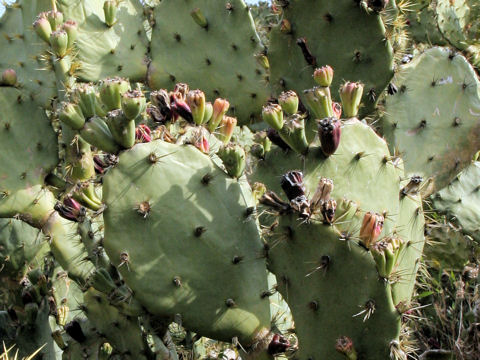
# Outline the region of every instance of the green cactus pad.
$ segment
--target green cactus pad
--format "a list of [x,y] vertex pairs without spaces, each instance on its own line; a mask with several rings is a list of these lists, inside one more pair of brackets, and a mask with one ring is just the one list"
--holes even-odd
[[[393,75],[393,51],[385,37],[385,30],[381,18],[378,14],[368,13],[356,1],[346,0],[339,1],[335,0],[321,1],[311,0],[289,1],[284,8],[284,18],[291,23],[292,32],[288,34],[283,33],[278,26],[272,30],[269,49],[269,55],[271,75],[270,80],[276,93],[291,89],[301,95],[303,90],[315,86],[312,75],[315,67],[308,64],[305,59],[301,49],[296,43],[298,38],[305,38],[310,52],[316,59],[316,66],[331,65],[335,71],[332,88],[337,89],[344,80],[364,82],[365,87],[362,112],[367,113],[373,110],[379,96],[389,82]],[[333,94],[338,101],[338,93]]]
[[0,88],[0,108],[2,112],[0,116],[0,142],[3,148],[0,154],[0,217],[12,217],[24,207],[26,202],[31,201],[40,193],[44,178],[56,165],[58,160],[57,137],[44,111],[38,104],[29,98],[25,98],[22,92],[13,88]]
[[150,312],[157,315],[172,317],[180,313],[184,327],[209,337],[229,341],[236,336],[244,346],[252,345],[259,333],[270,327],[269,301],[261,296],[268,288],[265,260],[262,256],[263,245],[259,237],[255,219],[248,215],[247,209],[254,205],[251,193],[244,178],[237,180],[231,179],[205,155],[192,146],[180,146],[158,141],[138,145],[120,155],[119,165],[104,176],[103,198],[106,208],[104,213],[105,229],[104,246],[111,260],[119,269],[125,281],[135,294],[135,298]]
[[90,288],[84,295],[85,312],[89,320],[95,328],[97,332],[106,338],[116,351],[123,354],[129,354],[124,359],[137,359],[142,360],[147,359],[147,355],[151,355],[147,346],[143,339],[143,335],[137,318],[126,316],[120,313],[115,306],[110,305],[106,295],[92,288]]
[[381,123],[382,131],[388,142],[391,150],[401,154],[404,160],[406,174],[420,174],[425,178],[434,178],[433,191],[439,190],[449,183],[461,169],[469,163],[472,156],[480,147],[480,85],[474,70],[464,57],[444,48],[432,48],[415,58],[400,71],[396,84],[399,90],[395,95],[388,96],[385,103],[385,114]]
[[78,54],[76,60],[80,61],[80,67],[75,74],[83,81],[96,81],[108,77],[119,76],[128,78],[132,81],[143,81],[147,72],[146,55],[148,42],[144,28],[143,6],[137,1],[126,0],[118,2],[117,23],[110,27],[105,24],[103,5],[104,1],[96,0],[58,0],[59,10],[64,13],[64,18],[75,20],[79,25],[77,44]]
[[[50,10],[51,8],[51,1],[47,0],[38,0],[28,1],[20,0],[15,3],[6,6],[5,12],[0,19],[0,49],[2,49],[0,56],[0,73],[9,67],[16,71],[18,80],[18,87],[21,91],[22,98],[34,101],[28,110],[30,111],[32,107],[41,106],[49,106],[50,101],[56,94],[56,86],[54,74],[49,60],[46,51],[47,47],[44,42],[40,39],[32,28],[32,24],[40,12]],[[8,112],[1,111],[5,114]]]
[[447,45],[447,42],[439,30],[437,23],[435,9],[435,4],[429,0],[421,0],[423,1],[412,2],[405,14],[408,21],[408,32],[413,40],[418,43],[422,43],[440,45]]
[[474,161],[457,176],[453,179],[451,183],[442,190],[433,196],[434,203],[434,207],[438,210],[447,214],[450,219],[458,224],[465,233],[473,237],[475,240],[480,241],[480,161]]
[[[367,250],[358,244],[360,226],[366,210],[384,213],[386,217],[380,239],[395,235],[404,241],[416,241],[423,233],[422,222],[415,218],[419,226],[410,223],[411,205],[422,206],[416,201],[410,202],[409,198],[404,199],[406,206],[399,200],[400,180],[403,172],[400,164],[392,162],[386,143],[370,128],[357,120],[350,120],[343,123],[340,146],[332,156],[325,158],[316,142],[303,160],[291,152],[286,154],[277,148],[266,154],[266,159],[258,163],[251,180],[263,182],[270,189],[282,195],[279,183],[280,176],[293,169],[303,170],[307,196],[311,198],[321,176],[332,179],[335,187],[330,197],[337,201],[337,219],[332,226],[321,223],[318,218],[308,221],[298,219],[298,214],[280,216],[278,226],[266,233],[270,247],[268,268],[277,275],[278,289],[291,308],[299,343],[298,359],[318,358],[343,359],[342,355],[335,350],[335,341],[342,336],[350,337],[360,358],[384,360],[388,358],[390,342],[397,339],[400,331],[400,318],[395,306],[395,287],[405,280],[412,286],[411,279],[393,275],[390,280],[393,287],[379,277],[374,259]],[[409,268],[408,276],[415,273],[410,256],[404,258],[400,252],[400,262],[394,267],[393,274],[404,268]],[[369,318],[365,306],[370,299],[374,301],[375,309]],[[261,218],[262,225],[267,226],[274,220],[267,216]],[[401,289],[402,299],[410,296],[413,289],[409,288],[410,293],[405,295],[405,290]],[[349,209],[347,204],[351,199],[356,203]]]
[[478,23],[478,17],[480,14],[480,6],[477,1],[471,0],[458,0],[454,1],[444,0],[438,0],[436,8],[438,28],[449,43],[462,50],[466,48],[468,44],[476,44],[480,39],[480,26]]
[[29,267],[35,267],[43,264],[43,260],[42,256],[46,254],[50,249],[48,243],[43,235],[39,230],[28,225],[20,220],[12,219],[0,219],[0,269],[0,277],[10,277],[11,279],[22,278],[25,274]]
[[[218,97],[230,100],[230,112],[238,118],[239,124],[246,124],[259,119],[262,106],[266,101],[270,92],[267,84],[266,73],[258,58],[264,50],[256,33],[254,24],[250,14],[242,0],[227,1],[209,0],[164,0],[155,9],[155,26],[152,33],[151,55],[152,59],[149,69],[149,83],[152,88],[173,88],[176,82],[186,82],[193,88],[202,88],[208,98],[212,101]],[[191,13],[198,7],[208,22],[208,28],[203,28],[193,20]]]

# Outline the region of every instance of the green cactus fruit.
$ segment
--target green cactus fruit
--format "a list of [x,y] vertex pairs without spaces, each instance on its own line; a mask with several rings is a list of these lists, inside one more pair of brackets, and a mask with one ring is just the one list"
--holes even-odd
[[135,121],[132,119],[128,119],[124,112],[121,110],[112,110],[107,115],[107,124],[116,143],[120,145],[124,148],[131,148],[135,143]]
[[[378,98],[393,76],[393,52],[391,46],[385,37],[385,29],[379,14],[367,11],[359,2],[348,0],[330,0],[326,1],[302,0],[287,3],[282,8],[284,21],[274,28],[270,35],[269,57],[270,63],[270,81],[277,94],[287,89],[295,90],[304,102],[305,96],[300,92],[316,85],[312,75],[316,67],[328,64],[335,70],[336,75],[333,79],[332,87],[336,89],[345,78],[365,83],[365,92],[363,99],[364,108],[360,111],[364,114],[371,112],[374,108]],[[286,22],[291,31],[282,30]],[[337,94],[332,94],[337,99]]]
[[73,93],[73,97],[76,101],[80,107],[82,113],[86,119],[90,118],[96,114],[96,94],[95,87],[91,84],[80,84],[75,88]]
[[264,122],[277,131],[282,129],[283,125],[284,125],[283,112],[281,105],[277,104],[270,104],[263,107],[262,112],[262,118]]
[[68,47],[68,36],[65,30],[59,29],[60,30],[53,31],[50,36],[50,44],[54,52],[59,58],[63,58],[66,55]]
[[246,156],[245,152],[242,147],[236,144],[230,144],[223,147],[219,150],[217,154],[222,161],[225,168],[227,172],[231,177],[238,178],[243,174],[246,164]]
[[54,10],[51,10],[45,13],[45,18],[49,21],[52,31],[54,32],[58,30],[61,26],[63,24],[64,18],[62,13],[58,11]]
[[34,199],[41,196],[45,176],[57,165],[58,159],[57,137],[48,119],[43,110],[39,108],[37,103],[28,98],[24,98],[21,90],[8,87],[0,87],[0,107],[3,113],[9,115],[0,117],[0,141],[5,148],[0,155],[0,217],[12,217],[26,208],[31,208],[35,207]]
[[74,43],[78,37],[78,24],[73,20],[68,20],[63,24],[62,29],[67,33],[68,37],[68,41],[67,48],[71,49]]
[[381,121],[381,129],[392,151],[400,152],[404,160],[406,173],[420,175],[425,179],[433,179],[433,185],[426,192],[437,191],[445,186],[469,163],[472,156],[480,147],[478,115],[480,111],[480,84],[474,70],[464,57],[445,48],[432,48],[415,58],[400,70],[396,93],[387,97],[385,103],[385,114]]
[[156,6],[154,10],[155,26],[152,32],[151,54],[152,60],[149,66],[148,83],[152,89],[171,88],[177,82],[185,82],[194,88],[202,88],[207,98],[227,98],[231,103],[231,113],[239,119],[239,124],[246,124],[259,119],[262,106],[270,95],[266,80],[266,71],[257,59],[264,53],[264,48],[257,35],[252,18],[243,0],[228,1],[224,0],[195,0],[187,2],[181,2],[174,0],[166,0]]
[[103,7],[105,20],[105,24],[109,27],[111,27],[116,23],[117,19],[116,20],[117,6],[117,1],[108,0],[104,2]]
[[439,211],[447,214],[448,218],[459,226],[464,233],[473,237],[476,241],[480,242],[480,209],[478,209],[480,202],[480,161],[474,161],[468,166],[443,189],[433,196],[433,206]]
[[297,95],[294,91],[288,90],[290,91],[285,91],[280,94],[278,100],[279,104],[281,105],[282,109],[287,115],[291,115],[296,114],[298,110],[299,100]]
[[124,113],[128,120],[135,120],[139,114],[146,110],[146,101],[145,97],[141,91],[137,90],[130,90],[122,94],[122,101],[121,106]]
[[342,104],[343,112],[344,110],[344,115],[348,118],[357,116],[363,92],[364,85],[360,83],[347,82],[341,86],[339,91]]
[[[113,136],[109,128],[103,119],[95,116],[90,118],[86,121],[85,125],[79,132],[82,138],[87,142],[101,150],[109,153],[114,154],[119,151],[119,146],[115,141]],[[133,133],[134,136],[134,130]]]
[[[178,313],[185,327],[202,335],[225,341],[237,337],[242,346],[247,347],[259,340],[269,328],[270,318],[268,299],[262,299],[260,295],[268,289],[264,258],[260,256],[263,250],[255,220],[249,217],[248,209],[255,206],[251,193],[245,183],[230,178],[205,155],[193,146],[171,144],[157,140],[147,143],[138,144],[120,155],[118,166],[107,173],[103,179],[103,199],[106,205],[104,214],[105,230],[104,245],[108,255],[120,271],[125,282],[133,291],[137,300],[152,314],[171,317]],[[231,221],[232,217],[240,221]],[[212,257],[212,248],[216,255]]]
[[208,124],[208,128],[210,132],[214,132],[215,130],[220,124],[224,116],[228,110],[230,105],[229,101],[225,99],[219,98],[217,98],[214,103],[213,106],[212,110],[213,112]]
[[[249,180],[263,183],[276,193],[267,192],[260,201],[269,210],[260,218],[269,245],[268,258],[269,269],[277,276],[278,289],[290,307],[294,319],[299,351],[295,354],[298,359],[318,358],[344,359],[344,355],[336,350],[336,341],[344,336],[350,339],[359,358],[385,360],[400,335],[401,318],[395,307],[400,302],[409,300],[413,289],[416,259],[420,257],[423,244],[423,215],[418,195],[409,194],[401,200],[399,194],[404,184],[400,182],[403,172],[398,161],[393,162],[384,140],[377,136],[371,128],[355,119],[342,121],[342,140],[334,156],[325,157],[317,141],[312,143],[308,152],[302,160],[294,153],[285,153],[279,148],[272,149],[254,168]],[[384,273],[366,243],[366,239],[371,250],[378,242],[395,240],[408,245],[391,252],[393,256],[383,254],[386,266]],[[369,215],[378,220],[371,224],[367,220]],[[300,172],[292,169],[303,169],[305,176]],[[276,216],[267,215],[273,211]],[[281,195],[284,191],[288,199]]]
[[85,119],[82,111],[79,105],[70,103],[65,103],[60,111],[59,118],[62,122],[74,130],[79,130],[83,127],[85,123]]
[[38,36],[48,44],[50,44],[50,36],[52,32],[52,28],[50,24],[50,23],[46,17],[46,13],[44,12],[39,14],[36,20],[34,21],[33,26]]
[[127,80],[117,77],[109,78],[102,80],[99,89],[100,98],[102,102],[105,106],[108,111],[110,111],[121,108],[122,100],[122,95],[130,90],[130,86]]
[[[203,91],[199,90],[192,90],[188,92],[186,97],[186,101],[192,113],[193,120],[195,124],[200,125],[209,120],[211,116],[206,120],[206,108],[205,95]],[[213,113],[213,106],[212,111]]]
[[97,81],[106,77],[121,76],[128,78],[132,81],[143,81],[147,71],[146,58],[148,41],[143,24],[144,20],[142,4],[136,0],[114,1],[116,10],[116,22],[110,26],[106,26],[106,21],[112,20],[106,18],[104,11],[104,1],[94,0],[57,0],[57,6],[63,13],[65,18],[76,21],[78,25],[78,37],[76,41],[76,59],[81,64],[74,74],[82,81]]

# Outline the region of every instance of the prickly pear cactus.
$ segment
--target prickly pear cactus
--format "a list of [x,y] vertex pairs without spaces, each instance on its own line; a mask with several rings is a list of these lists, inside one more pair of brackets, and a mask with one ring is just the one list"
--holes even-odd
[[[298,359],[318,358],[343,359],[335,344],[346,336],[353,342],[353,348],[360,358],[377,359],[387,359],[392,347],[396,346],[400,330],[400,315],[395,307],[401,302],[408,303],[413,288],[415,263],[421,253],[417,250],[410,252],[405,249],[416,240],[420,240],[419,248],[423,247],[423,216],[420,203],[413,192],[402,199],[400,195],[402,173],[397,160],[391,158],[385,142],[375,134],[371,128],[355,119],[343,122],[340,146],[332,156],[326,158],[314,142],[304,159],[293,153],[285,153],[279,148],[273,150],[259,163],[252,176],[252,180],[263,182],[269,188],[280,194],[280,177],[292,169],[300,169],[305,175],[303,180],[304,194],[309,198],[315,193],[320,178],[332,179],[334,187],[330,197],[335,200],[336,208],[334,220],[321,219],[314,214],[309,219],[295,211],[272,218],[264,217],[262,222],[266,228],[265,232],[270,248],[268,255],[270,270],[277,275],[278,288],[289,305],[294,319],[299,343]],[[365,246],[361,220],[373,213],[383,214],[385,220],[380,237],[383,241],[398,239],[402,245],[396,248],[397,257],[390,272],[381,274],[379,264],[372,255],[372,248]],[[404,288],[400,284],[404,281],[408,283]],[[408,230],[402,229],[408,224]]]
[[244,178],[231,179],[205,155],[193,146],[178,146],[158,140],[150,143],[139,144],[120,155],[118,166],[105,175],[103,189],[105,232],[104,246],[111,260],[119,269],[125,281],[135,294],[138,301],[151,313],[171,317],[179,313],[183,323],[187,328],[206,336],[228,341],[235,337],[245,346],[249,346],[264,337],[270,326],[269,300],[261,296],[268,288],[263,245],[259,237],[255,218],[251,216],[254,203]]
[[221,97],[228,98],[231,103],[230,112],[238,118],[240,124],[247,124],[258,119],[262,107],[269,95],[266,75],[264,49],[259,39],[251,16],[242,0],[229,1],[207,0],[182,1],[168,0],[161,2],[154,10],[155,25],[152,32],[151,55],[152,60],[149,66],[148,84],[153,88],[172,88],[176,82],[187,82],[191,88],[201,87],[209,98]]
[[480,209],[478,208],[480,203],[480,161],[474,161],[467,167],[442,190],[433,196],[434,203],[434,207],[438,210],[447,214],[449,218],[460,226],[463,232],[473,237],[475,240],[480,241]]
[[[50,101],[56,94],[56,86],[55,79],[49,57],[45,52],[46,47],[38,37],[32,28],[32,24],[37,16],[40,12],[50,10],[52,1],[46,0],[25,1],[21,0],[10,5],[6,5],[5,12],[0,19],[0,47],[2,50],[0,57],[0,73],[7,69],[11,69],[15,70],[17,77],[17,83],[15,87],[19,89],[22,99],[32,104],[30,108],[35,108],[39,106],[49,106]],[[8,114],[4,110],[3,115]]]
[[283,2],[283,21],[272,30],[268,55],[271,69],[270,81],[277,94],[287,89],[292,89],[301,95],[302,91],[313,86],[312,72],[315,67],[330,64],[335,70],[337,75],[334,80],[333,88],[337,88],[344,79],[360,81],[366,85],[363,100],[364,108],[361,112],[368,113],[373,109],[379,96],[393,76],[393,54],[392,49],[385,37],[385,29],[379,14],[362,6],[360,2],[348,0],[334,1],[299,0]]
[[463,56],[445,48],[432,48],[415,58],[401,69],[396,84],[398,91],[394,94],[387,97],[385,103],[385,114],[381,123],[382,132],[389,144],[391,151],[401,154],[405,164],[406,174],[417,174],[433,181],[428,192],[439,190],[448,184],[462,168],[466,166],[480,146],[480,91],[479,82],[474,70]]
[[5,147],[0,156],[0,216],[11,217],[26,209],[35,207],[33,201],[43,193],[42,187],[45,177],[57,164],[58,160],[57,137],[43,109],[28,97],[24,97],[22,91],[8,87],[0,87],[0,106],[2,113],[0,117],[0,143]]
[[148,42],[144,28],[143,6],[137,1],[115,1],[116,13],[114,23],[109,26],[106,22],[104,8],[105,1],[93,0],[58,0],[58,9],[64,13],[64,18],[76,21],[79,25],[76,54],[76,59],[80,66],[74,74],[84,81],[94,81],[111,76],[129,77],[131,81],[142,81],[145,77],[147,69],[146,55]]
[[43,264],[43,256],[50,250],[47,241],[40,231],[19,220],[13,219],[0,219],[0,269],[0,277],[9,277],[13,280],[24,276],[29,268],[36,267]]

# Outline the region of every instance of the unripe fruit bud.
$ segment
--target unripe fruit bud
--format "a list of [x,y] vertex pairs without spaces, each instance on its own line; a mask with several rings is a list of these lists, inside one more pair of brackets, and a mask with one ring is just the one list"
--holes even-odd
[[1,82],[2,84],[8,86],[15,86],[17,83],[17,75],[14,69],[7,69],[2,73]]
[[121,108],[121,99],[123,94],[131,88],[128,81],[122,78],[118,77],[104,79],[100,86],[100,96],[101,100],[106,107],[108,112],[109,111]]
[[213,114],[213,106],[211,102],[206,102],[205,106],[205,110],[203,122],[204,124],[209,122],[210,121]]
[[52,28],[49,21],[47,20],[46,15],[45,13],[41,13],[34,22],[33,25],[34,29],[39,37],[47,43],[50,44],[50,36],[52,32]]
[[278,104],[270,104],[262,108],[262,115],[263,121],[265,121],[269,126],[278,131],[282,129],[284,124],[283,117],[283,112],[282,107]]
[[246,157],[244,149],[240,146],[236,144],[230,144],[223,147],[219,150],[217,154],[223,162],[227,172],[231,177],[238,178],[242,175],[245,168],[246,162]]
[[205,116],[205,105],[206,107],[205,99],[205,95],[203,91],[197,89],[196,90],[189,91],[186,97],[186,102],[190,109],[192,113],[193,120],[195,124],[200,125],[206,121]]
[[348,360],[357,360],[357,355],[355,350],[354,347],[352,339],[346,336],[341,336],[343,337],[338,338],[335,345],[335,349],[346,356]]
[[68,43],[67,48],[69,49],[72,47],[78,36],[78,25],[76,21],[72,20],[67,20],[63,25],[63,30],[67,33],[68,37]]
[[52,49],[56,55],[60,58],[62,58],[66,55],[68,47],[68,36],[66,32],[66,31],[59,29],[61,30],[53,31],[50,35],[50,44]]
[[52,10],[45,13],[46,17],[49,22],[51,26],[52,31],[56,31],[63,23],[63,15],[61,12]]
[[313,76],[316,83],[323,87],[328,87],[331,85],[333,78],[334,71],[333,70],[329,65],[327,65],[320,68],[317,68],[314,72]]
[[79,105],[70,103],[64,103],[59,115],[59,119],[68,126],[74,130],[79,130],[83,127],[85,123],[85,119],[81,109]]
[[384,218],[381,214],[371,212],[367,212],[364,217],[359,236],[362,241],[366,247],[370,249],[371,246],[377,241],[379,236],[383,228]]
[[108,27],[112,27],[116,22],[116,20],[117,4],[115,0],[108,0],[104,2],[104,6],[103,7],[105,19],[105,23]]
[[291,115],[296,114],[298,110],[299,100],[297,95],[294,91],[290,90],[289,91],[283,92],[279,95],[278,101],[283,111],[289,115]]
[[346,82],[340,89],[340,95],[345,115],[348,118],[357,116],[363,92],[363,84],[358,83]]
[[223,117],[228,110],[230,105],[228,101],[224,99],[218,98],[214,101],[213,108],[213,113],[208,126],[209,131],[212,132],[217,128],[223,118]]
[[122,95],[121,106],[124,112],[126,117],[130,120],[134,120],[139,114],[145,110],[146,106],[146,101],[145,97],[141,91],[137,90],[129,90]]
[[195,9],[190,12],[192,13],[190,13],[193,19],[197,24],[203,28],[207,29],[208,27],[208,22],[207,20],[199,8],[195,8]]
[[222,140],[224,144],[227,144],[230,140],[233,134],[235,127],[237,123],[237,119],[233,117],[224,116],[221,123],[220,128],[219,126],[217,137],[221,140]]

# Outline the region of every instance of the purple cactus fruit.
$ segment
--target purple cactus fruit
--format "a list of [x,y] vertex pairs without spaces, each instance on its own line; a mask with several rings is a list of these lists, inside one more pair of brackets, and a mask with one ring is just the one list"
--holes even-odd
[[87,340],[85,335],[84,334],[79,322],[77,320],[73,320],[65,325],[64,328],[65,332],[72,338],[76,341],[80,343],[82,343],[86,341]]
[[136,142],[140,143],[144,143],[151,142],[152,139],[151,134],[151,130],[148,126],[144,124],[141,124],[136,127],[135,134],[135,136]]
[[283,353],[289,349],[291,345],[287,338],[281,335],[277,334],[275,334],[272,339],[268,346],[268,354],[273,355]]
[[54,208],[63,218],[73,221],[78,222],[82,222],[86,214],[86,211],[84,207],[70,196],[66,196],[63,201],[63,203],[57,202]]
[[318,132],[322,150],[327,157],[331,155],[336,151],[338,147],[340,142],[341,132],[341,122],[337,119],[332,117],[330,118],[326,118],[318,121]]
[[173,118],[176,120],[179,116],[183,118],[189,122],[193,122],[193,116],[190,108],[186,102],[185,101],[183,95],[182,96],[180,92],[175,92],[171,94],[170,99],[170,107],[172,111]]
[[296,171],[291,171],[283,175],[281,179],[281,186],[285,193],[287,197],[290,201],[294,199],[299,196],[305,195],[305,186],[303,182],[303,175],[301,171],[294,170]]

